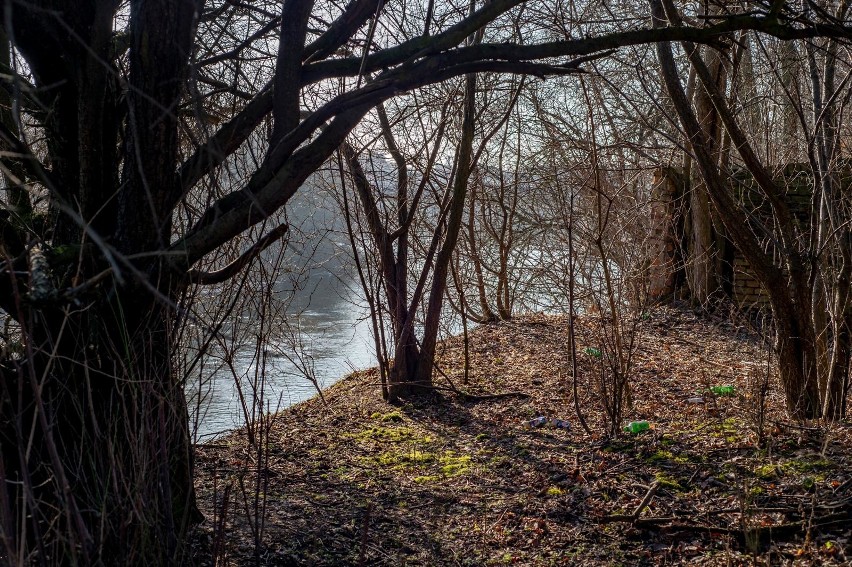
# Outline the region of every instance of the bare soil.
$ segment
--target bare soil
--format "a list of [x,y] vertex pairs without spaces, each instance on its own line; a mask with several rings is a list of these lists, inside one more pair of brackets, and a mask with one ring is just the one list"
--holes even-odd
[[[195,538],[199,563],[225,565],[719,565],[760,564],[831,565],[852,562],[852,474],[850,468],[851,424],[790,423],[783,410],[783,399],[773,378],[762,405],[760,387],[771,364],[767,349],[744,325],[698,316],[688,309],[658,308],[642,317],[631,379],[633,405],[624,420],[648,420],[653,429],[609,440],[593,384],[603,360],[584,350],[598,347],[594,317],[577,318],[579,402],[593,434],[584,433],[574,412],[566,318],[536,315],[478,328],[470,334],[470,376],[465,384],[462,337],[443,342],[437,385],[442,388],[398,407],[382,402],[376,370],[352,374],[316,398],[282,412],[254,428],[254,445],[245,429],[197,449],[197,489],[205,520]],[[531,427],[529,422],[539,416],[569,420],[571,428]],[[716,385],[734,385],[734,396],[715,396],[705,390]],[[493,398],[474,398],[454,393],[452,389],[477,395],[520,394]]]

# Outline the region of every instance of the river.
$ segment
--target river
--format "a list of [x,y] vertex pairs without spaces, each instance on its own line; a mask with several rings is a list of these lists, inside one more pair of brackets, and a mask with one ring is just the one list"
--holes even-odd
[[[197,442],[207,441],[245,424],[247,414],[252,420],[252,402],[262,405],[264,413],[280,410],[317,395],[318,388],[326,388],[350,372],[374,366],[376,361],[370,323],[365,311],[363,297],[353,265],[350,246],[343,234],[343,223],[337,210],[322,191],[301,191],[287,208],[293,238],[285,244],[284,263],[289,273],[280,275],[272,289],[276,299],[286,307],[286,314],[264,340],[261,357],[255,354],[261,351],[249,343],[234,351],[232,367],[222,363],[221,351],[212,346],[211,354],[198,371],[204,375],[191,378],[187,387],[191,426]],[[298,273],[298,285],[293,282],[293,272]],[[251,320],[255,315],[243,314],[243,318]]]

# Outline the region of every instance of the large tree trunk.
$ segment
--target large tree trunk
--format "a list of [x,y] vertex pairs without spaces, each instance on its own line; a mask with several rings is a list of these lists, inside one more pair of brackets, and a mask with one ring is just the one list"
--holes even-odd
[[[30,354],[28,362],[5,368],[0,395],[3,419],[0,441],[3,445],[6,501],[18,503],[15,526],[28,522],[32,545],[45,547],[38,555],[84,564],[99,562],[117,564],[127,560],[174,564],[182,560],[180,545],[189,525],[201,518],[195,506],[192,479],[192,454],[182,381],[176,378],[170,361],[172,309],[156,301],[139,299],[152,296],[132,287],[115,289],[110,301],[89,300],[81,310],[59,312],[43,307],[24,329]],[[20,531],[4,534],[16,542]],[[21,447],[31,447],[27,454],[16,450]],[[43,541],[39,536],[55,534]],[[31,443],[19,444],[29,436]]]
[[173,276],[155,256],[170,245],[172,211],[180,193],[175,173],[178,156],[178,103],[183,93],[197,3],[190,1],[149,0],[130,2],[128,85],[119,85],[113,61],[113,20],[118,0],[81,5],[48,19],[40,9],[14,9],[17,46],[24,54],[50,108],[44,127],[52,167],[47,181],[56,215],[51,233],[37,236],[50,247],[30,249],[29,282],[12,283],[15,309],[9,313],[21,324],[25,356],[2,367],[0,434],[3,452],[0,504],[15,518],[10,531],[3,525],[5,538],[24,552],[21,561],[68,564],[181,563],[186,530],[199,516],[194,502],[191,449],[183,385],[171,365],[176,301],[185,282],[183,274]]
[[[817,375],[816,339],[811,319],[810,300],[801,259],[792,242],[793,220],[780,191],[756,156],[730,113],[711,73],[697,54],[696,48],[692,43],[682,42],[713,104],[717,108],[734,145],[772,206],[777,227],[784,266],[776,266],[751,230],[748,219],[737,207],[726,184],[720,176],[715,159],[707,149],[711,144],[685,96],[670,45],[662,42],[657,44],[657,51],[666,88],[689,140],[703,179],[710,189],[709,194],[720,221],[767,291],[772,308],[776,334],[775,347],[778,358],[782,386],[785,392],[788,411],[796,419],[810,419],[820,416],[820,399]],[[676,23],[678,16],[673,4],[667,0],[665,13],[660,0],[651,0],[654,23],[658,28],[665,21],[666,15]]]
[[[792,416],[801,419],[815,418],[820,415],[820,398],[817,384],[818,368],[812,330],[807,311],[800,306],[798,308],[788,301],[780,301],[776,300],[772,302],[775,331],[774,350],[777,356],[780,382],[784,393],[787,409]],[[786,289],[776,289],[771,296],[777,298],[780,293],[788,293]],[[775,285],[779,288],[785,288],[784,282],[780,281]]]

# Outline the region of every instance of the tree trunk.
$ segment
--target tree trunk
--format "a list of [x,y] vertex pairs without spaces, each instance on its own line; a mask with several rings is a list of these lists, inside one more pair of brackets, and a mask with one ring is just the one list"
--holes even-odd
[[181,563],[187,527],[200,517],[194,501],[191,449],[182,380],[176,377],[171,364],[176,299],[185,283],[181,276],[173,276],[154,258],[170,244],[172,213],[181,192],[175,174],[178,157],[178,103],[183,93],[197,3],[162,0],[130,1],[126,84],[119,86],[120,71],[113,66],[113,20],[118,0],[81,4],[47,19],[42,8],[19,7],[13,13],[17,41],[50,109],[44,124],[45,143],[52,165],[46,184],[56,216],[52,232],[33,240],[50,243],[51,248],[29,250],[29,279],[13,285],[14,308],[10,313],[22,327],[26,356],[2,368],[0,442],[3,446],[3,473],[11,482],[2,482],[0,501],[15,507],[15,532],[6,534],[25,555],[19,560],[63,564]]
[[[172,310],[163,304],[138,300],[151,294],[132,288],[116,288],[110,302],[90,301],[82,310],[58,312],[43,307],[26,328],[28,345],[44,345],[31,353],[28,363],[5,369],[0,404],[3,408],[2,439],[6,475],[10,481],[31,479],[20,485],[5,483],[7,501],[21,503],[29,495],[33,501],[17,510],[16,526],[29,521],[31,538],[47,533],[61,534],[42,555],[83,564],[151,561],[160,564],[175,564],[183,560],[181,545],[189,525],[201,519],[194,500],[192,477],[192,454],[182,380],[176,379],[170,362]],[[15,455],[16,441],[32,436],[31,453]],[[33,493],[28,495],[25,487],[32,487]]]
[[[719,110],[729,135],[772,206],[780,235],[786,270],[776,266],[756,238],[749,225],[749,221],[736,205],[720,175],[715,161],[707,148],[711,144],[686,99],[669,44],[660,42],[656,45],[664,82],[692,148],[702,177],[710,189],[709,193],[718,217],[732,240],[743,255],[768,293],[772,308],[776,334],[775,347],[779,362],[779,369],[789,411],[795,419],[810,419],[820,416],[820,401],[817,374],[814,328],[811,323],[810,299],[804,285],[801,259],[791,243],[792,218],[778,188],[757,159],[746,139],[729,112],[711,74],[696,53],[694,45],[684,41],[684,47],[715,107]],[[660,0],[651,0],[654,26],[659,27],[666,18]],[[669,0],[667,7],[669,19],[678,17],[673,5]]]
[[468,183],[472,166],[472,149],[476,115],[475,111],[476,75],[470,74],[465,77],[465,88],[462,132],[458,155],[458,165],[453,183],[453,192],[450,207],[451,207],[443,243],[436,259],[431,290],[428,301],[422,346],[416,374],[416,384],[422,388],[431,386],[440,317],[446,289],[450,263],[458,238],[462,222]]
[[[778,307],[778,302],[773,302],[773,319],[775,327],[774,349],[777,356],[780,382],[785,395],[787,410],[796,419],[811,419],[820,416],[820,401],[817,383],[817,362],[813,339],[807,313],[795,309],[789,303],[786,309]],[[784,282],[778,282],[782,287]]]
[[[690,260],[690,286],[693,302],[704,306],[720,288],[719,270],[722,260],[722,246],[723,238],[714,222],[708,186],[701,176],[699,171],[694,171],[689,203],[692,230]],[[697,118],[703,129],[707,134],[708,147],[705,148],[715,163],[719,164],[721,144],[721,126],[718,115],[705,89],[699,86],[695,91],[695,105]],[[711,48],[704,48],[704,55],[717,86],[723,90],[726,77],[721,55]]]

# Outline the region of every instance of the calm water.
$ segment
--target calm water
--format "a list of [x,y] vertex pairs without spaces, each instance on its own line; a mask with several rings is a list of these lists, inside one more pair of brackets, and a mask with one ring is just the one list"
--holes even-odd
[[[236,354],[234,364],[240,379],[244,398],[251,404],[257,390],[254,385],[263,380],[263,407],[267,412],[282,409],[317,395],[317,388],[326,388],[353,370],[366,368],[376,364],[369,321],[361,320],[361,310],[348,298],[340,296],[341,286],[334,274],[317,273],[311,276],[314,291],[299,317],[296,341],[290,333],[280,339],[271,339],[266,346],[265,359],[260,370],[253,352],[247,349]],[[196,432],[200,440],[208,439],[222,432],[242,426],[245,422],[245,415],[233,374],[228,368],[221,368],[213,374],[204,391],[199,409],[201,413]],[[307,376],[316,379],[315,385]]]
[[[273,293],[286,307],[286,320],[274,325],[258,356],[259,349],[253,344],[245,344],[233,355],[233,369],[222,362],[221,349],[213,348],[214,354],[206,359],[198,377],[187,387],[192,426],[199,441],[209,440],[217,435],[245,424],[247,413],[252,420],[252,403],[266,413],[282,409],[317,395],[318,388],[326,388],[350,372],[376,365],[370,320],[366,318],[359,283],[353,269],[349,244],[342,234],[342,222],[336,210],[324,206],[328,201],[321,193],[300,197],[287,209],[294,239],[285,250],[284,267],[299,272],[298,285],[293,284],[292,270],[282,275],[273,288]],[[253,325],[252,315],[245,314],[240,324]]]

